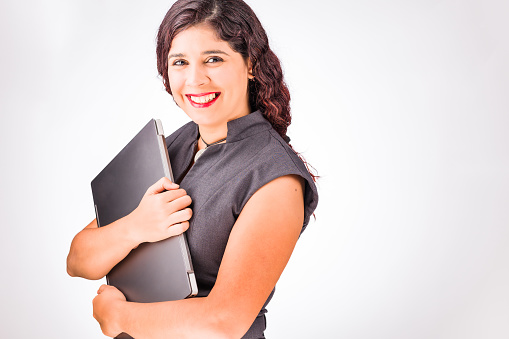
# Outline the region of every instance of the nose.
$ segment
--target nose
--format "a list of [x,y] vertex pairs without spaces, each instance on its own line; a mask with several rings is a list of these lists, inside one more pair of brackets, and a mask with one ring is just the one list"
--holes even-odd
[[188,72],[186,80],[186,85],[189,86],[195,87],[200,86],[206,84],[210,81],[210,79],[207,74],[206,69],[201,65],[193,64],[195,65],[190,65],[190,67],[188,67]]

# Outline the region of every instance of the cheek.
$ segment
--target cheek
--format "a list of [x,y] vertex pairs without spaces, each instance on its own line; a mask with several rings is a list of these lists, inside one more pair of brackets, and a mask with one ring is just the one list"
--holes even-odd
[[235,89],[239,96],[245,96],[247,92],[248,84],[248,78],[242,73],[238,73],[238,77],[237,75],[234,80],[233,78],[231,82],[235,84]]
[[247,86],[248,82],[247,73],[243,68],[238,67],[226,70],[222,70],[211,74],[211,78],[213,79],[214,83],[223,88],[227,89],[236,93],[239,92],[243,93]]
[[168,78],[172,95],[175,96],[173,97],[180,96],[182,91],[184,82],[181,75],[179,74],[172,73],[168,73]]
[[243,91],[247,88],[249,79],[248,76],[249,75],[248,70],[245,64],[243,62],[242,65],[239,65],[235,73],[232,74],[236,74],[235,82],[237,83],[237,87],[241,90]]

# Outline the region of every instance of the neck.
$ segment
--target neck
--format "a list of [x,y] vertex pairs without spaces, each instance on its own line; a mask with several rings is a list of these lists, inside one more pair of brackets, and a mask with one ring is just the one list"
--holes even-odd
[[214,143],[224,138],[226,138],[227,134],[227,125],[225,124],[224,126],[213,128],[203,126],[199,126],[199,131],[200,137],[198,141],[198,150],[206,148],[206,144],[202,141],[204,140],[206,143],[210,144]]
[[[205,143],[200,139],[203,139],[206,143],[211,144],[220,140],[226,138],[228,130],[227,126],[227,122],[222,121],[225,123],[221,123],[212,125],[208,125],[202,124],[198,125],[199,129],[199,133],[201,137],[198,141],[198,151],[206,147]],[[238,112],[240,113],[234,116],[230,115],[228,121],[234,120],[249,114],[249,109],[247,106],[246,109]]]

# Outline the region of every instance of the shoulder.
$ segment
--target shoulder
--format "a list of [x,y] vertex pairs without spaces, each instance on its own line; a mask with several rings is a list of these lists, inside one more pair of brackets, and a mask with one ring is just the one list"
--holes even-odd
[[244,146],[251,148],[247,152],[250,156],[244,159],[248,164],[250,174],[249,178],[251,185],[251,190],[248,199],[261,188],[269,184],[276,190],[286,189],[292,192],[295,185],[302,185],[304,197],[304,206],[305,216],[303,229],[305,228],[318,203],[318,191],[314,181],[302,159],[298,155],[280,136],[274,129],[271,128],[265,131],[251,137],[249,143]]
[[166,138],[166,144],[173,174],[176,181],[178,183],[185,172],[189,164],[189,162],[193,154],[195,147],[195,143],[197,139],[198,131],[197,125],[191,121],[178,129]]
[[189,139],[192,138],[193,134],[197,133],[197,125],[192,121],[190,121],[182,126],[171,134],[165,139],[167,148],[174,146],[174,144],[178,144],[184,142],[185,142]]

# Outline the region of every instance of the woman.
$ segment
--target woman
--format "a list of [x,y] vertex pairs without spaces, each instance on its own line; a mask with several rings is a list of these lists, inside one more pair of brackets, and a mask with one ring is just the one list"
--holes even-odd
[[145,304],[128,302],[120,291],[111,286],[102,285],[94,301],[94,314],[104,334],[112,336],[125,332],[136,338],[264,338],[266,307],[271,298],[277,281],[289,259],[298,238],[316,207],[318,197],[313,178],[303,162],[289,146],[285,131],[290,123],[289,92],[284,83],[279,61],[270,49],[265,32],[252,10],[241,0],[179,0],[170,8],[159,29],[157,45],[158,70],[166,88],[176,103],[193,120],[168,137],[166,141],[176,184],[164,177],[148,189],[139,206],[129,215],[105,227],[98,228],[95,219],[74,238],[68,258],[69,275],[99,280],[131,250],[143,242],[160,240],[187,231],[187,237],[199,290],[198,297],[184,300]]

